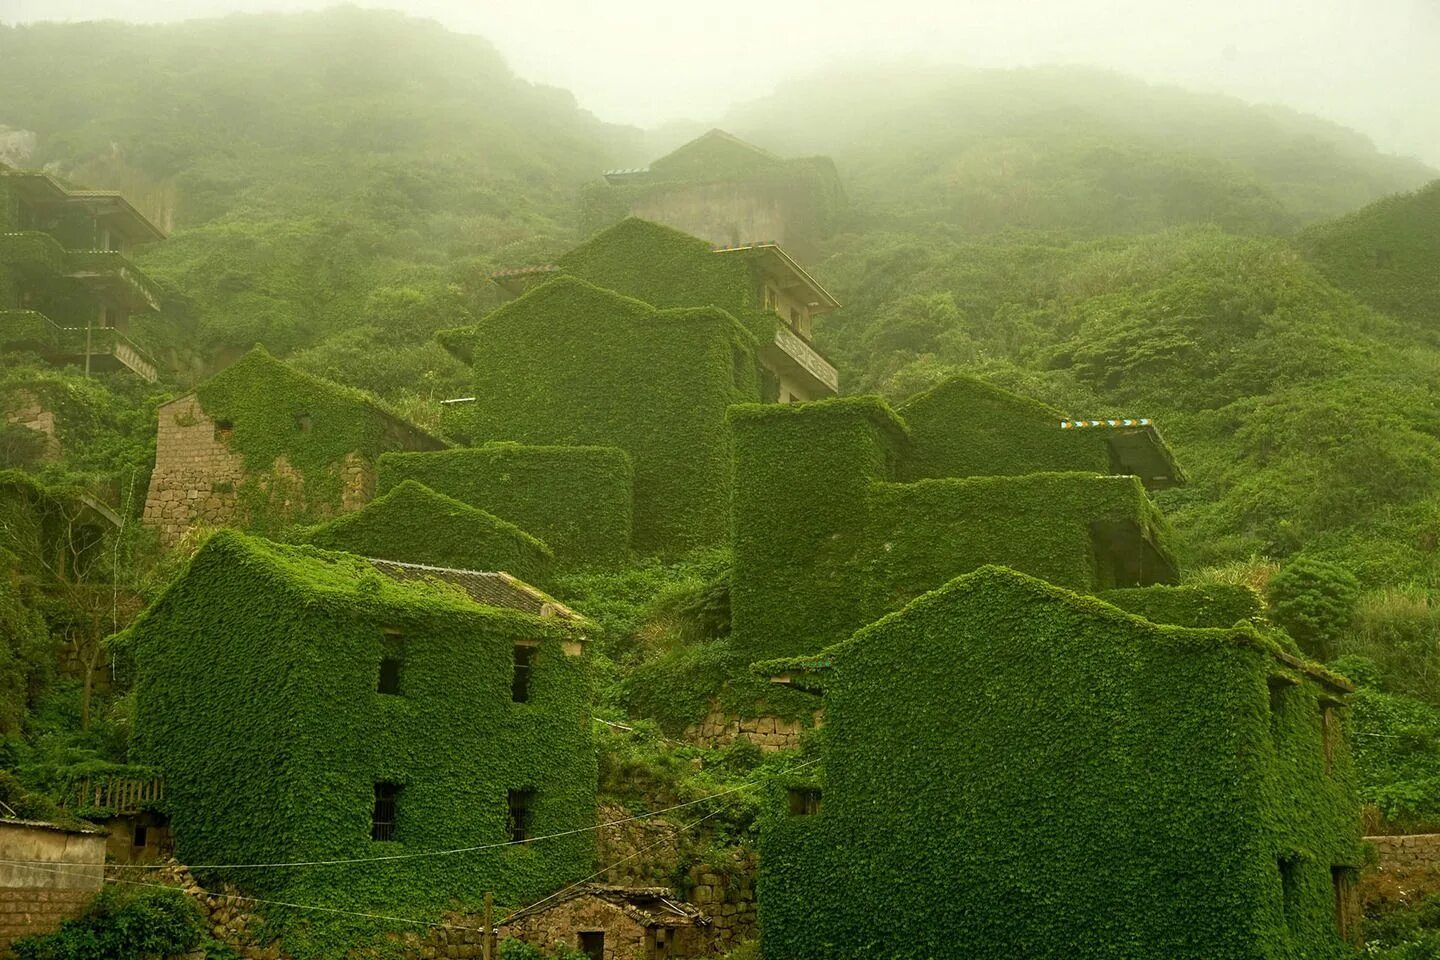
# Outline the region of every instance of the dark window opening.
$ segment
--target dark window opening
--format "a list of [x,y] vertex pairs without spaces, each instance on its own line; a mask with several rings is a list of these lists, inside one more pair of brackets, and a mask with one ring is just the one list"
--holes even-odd
[[1346,866],[1331,866],[1334,901],[1334,916],[1337,933],[1342,940],[1348,943],[1354,943],[1357,927],[1355,923],[1354,891],[1356,872],[1354,868]]
[[104,311],[104,318],[103,325],[108,328],[118,328],[120,320],[120,314],[117,309],[110,307],[106,307]]
[[822,791],[817,788],[789,788],[787,792],[789,811],[791,816],[808,816],[815,815],[820,812],[822,797]]
[[511,842],[522,843],[530,838],[531,814],[531,806],[535,791],[531,789],[509,790],[507,796],[507,828]]
[[513,649],[514,661],[514,670],[512,680],[512,701],[519,703],[529,702],[530,696],[530,681],[536,653],[536,647],[528,644],[516,644]]
[[377,691],[382,694],[393,695],[400,695],[400,677],[402,661],[399,657],[386,657],[381,660],[377,687]]
[[312,426],[312,417],[307,413],[296,414],[294,419],[295,427],[298,432],[305,433],[311,432]]
[[215,439],[223,441],[228,440],[233,432],[234,428],[233,421],[227,420],[216,420],[214,431]]
[[604,960],[604,953],[605,935],[603,931],[581,931],[577,933],[579,951],[591,960]]
[[1276,730],[1283,711],[1286,690],[1293,685],[1289,679],[1281,676],[1269,676],[1267,680],[1267,684],[1272,732]]
[[1324,771],[1328,775],[1333,772],[1334,765],[1340,733],[1338,712],[1335,704],[1323,701],[1320,706],[1322,749]]
[[1300,913],[1299,860],[1293,857],[1283,857],[1277,860],[1277,867],[1281,881],[1283,917],[1287,926],[1292,930],[1296,929]]
[[374,785],[374,802],[371,837],[375,841],[392,841],[395,837],[397,802],[400,786],[390,782],[379,782]]
[[141,824],[136,824],[133,830],[132,845],[137,848],[146,846],[148,839],[148,829],[147,825]]

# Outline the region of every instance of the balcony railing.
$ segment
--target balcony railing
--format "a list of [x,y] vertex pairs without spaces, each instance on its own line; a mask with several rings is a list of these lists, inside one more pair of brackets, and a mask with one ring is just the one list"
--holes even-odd
[[803,339],[782,322],[776,324],[775,345],[789,357],[797,365],[817,381],[824,385],[833,393],[838,393],[838,373],[831,364]]
[[160,292],[155,283],[117,251],[101,250],[70,250],[65,253],[66,275],[112,291],[125,299],[131,307],[159,310]]
[[160,778],[141,778],[107,777],[82,780],[75,784],[71,793],[62,805],[72,810],[85,811],[107,811],[119,815],[134,814],[154,806],[164,800],[164,781]]
[[88,355],[92,357],[109,357],[151,383],[158,379],[158,369],[154,360],[147,352],[111,327],[89,327],[87,348],[87,327],[62,327],[40,312],[28,310],[0,310],[0,347],[32,350],[54,360],[84,359]]

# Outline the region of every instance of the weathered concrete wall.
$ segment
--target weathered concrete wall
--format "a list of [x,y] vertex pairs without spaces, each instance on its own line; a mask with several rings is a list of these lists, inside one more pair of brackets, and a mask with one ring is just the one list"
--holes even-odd
[[[684,739],[698,744],[717,747],[728,746],[743,738],[754,743],[764,752],[799,748],[802,736],[811,728],[802,721],[773,717],[742,718],[724,713],[713,701],[710,712],[700,724],[690,726],[684,732]],[[823,713],[817,710],[813,719],[813,726],[818,727],[822,724]]]
[[103,885],[106,835],[103,831],[78,832],[26,821],[0,821],[0,862],[0,892],[0,956],[8,955],[11,941],[20,937],[52,932],[66,919],[78,916]]
[[231,450],[217,434],[215,423],[204,413],[195,395],[187,395],[159,407],[155,467],[152,473],[143,518],[145,523],[158,528],[161,541],[168,546],[179,541],[195,525],[225,525],[233,520],[236,510],[236,492],[245,475],[241,456]]
[[787,236],[787,211],[782,190],[773,185],[732,181],[676,185],[656,190],[637,199],[631,207],[631,215],[671,226],[718,245],[729,246],[759,242],[776,242],[789,249],[791,238]]

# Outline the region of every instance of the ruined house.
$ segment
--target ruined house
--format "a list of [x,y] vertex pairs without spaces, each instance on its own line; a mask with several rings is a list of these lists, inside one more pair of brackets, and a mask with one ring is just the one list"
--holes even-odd
[[1246,626],[1199,629],[1160,625],[1099,601],[1000,567],[986,567],[951,581],[826,650],[761,665],[779,683],[819,692],[827,719],[820,766],[777,787],[762,825],[759,891],[763,951],[768,960],[969,958],[1239,960],[1351,956],[1357,925],[1350,888],[1362,859],[1354,778],[1340,723],[1349,684],[1301,658],[1291,643]]
[[155,464],[144,508],[144,522],[158,529],[163,544],[175,544],[193,527],[238,524],[264,531],[358,509],[374,495],[376,460],[384,451],[443,450],[445,442],[389,411],[368,395],[293,369],[258,347],[187,394],[159,406]]
[[[177,856],[190,864],[231,864],[348,861],[307,868],[217,872],[246,891],[377,912],[428,909],[439,903],[478,909],[487,890],[504,906],[533,902],[592,870],[596,759],[590,740],[587,622],[536,589],[503,575],[372,560],[306,546],[284,546],[224,529],[214,534],[164,594],[119,638],[120,649],[134,663],[135,756],[162,774]],[[463,856],[406,858],[405,852],[474,848]]]
[[1166,543],[1168,529],[1146,490],[1176,485],[1185,479],[1149,420],[1075,421],[1037,402],[968,378],[956,378],[894,410],[876,397],[860,397],[789,406],[753,405],[731,409],[735,464],[732,612],[734,642],[753,659],[809,653],[844,639],[859,628],[958,575],[988,564],[1002,564],[1084,593],[1177,582],[1178,567]]
[[606,171],[603,182],[590,190],[587,197],[593,215],[626,215],[663,223],[722,247],[767,243],[780,244],[805,259],[816,257],[818,244],[845,200],[834,163],[827,157],[785,159],[719,129],[713,129],[642,168]]
[[694,960],[711,955],[707,929],[709,922],[702,912],[679,899],[667,888],[640,888],[585,884],[572,886],[556,896],[511,914],[497,932],[501,938],[512,937],[542,950],[578,952],[590,960]]
[[128,259],[135,246],[163,239],[164,234],[116,192],[73,189],[44,174],[18,171],[0,166],[0,349],[34,351],[54,363],[77,364],[87,371],[126,370],[151,382],[158,378],[155,359],[127,336],[132,316],[159,311],[159,288]]

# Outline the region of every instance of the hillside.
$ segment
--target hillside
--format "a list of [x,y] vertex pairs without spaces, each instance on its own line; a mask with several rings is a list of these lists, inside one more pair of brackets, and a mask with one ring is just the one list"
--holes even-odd
[[1377,309],[1420,323],[1433,332],[1440,321],[1440,180],[1412,193],[1387,197],[1342,219],[1314,226],[1298,238],[1299,245],[1329,279]]
[[735,108],[727,119],[729,129],[781,153],[829,153],[849,176],[852,195],[880,225],[929,225],[970,234],[1017,228],[1061,230],[1087,235],[1152,230],[1188,222],[1214,222],[1239,233],[1272,233],[1348,212],[1386,194],[1416,187],[1436,173],[1415,161],[1380,155],[1366,139],[1346,128],[1283,109],[1253,106],[1234,99],[1145,83],[1119,75],[1079,67],[995,70],[894,66],[838,69],[787,83],[770,97]]

